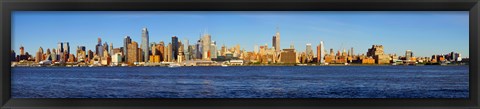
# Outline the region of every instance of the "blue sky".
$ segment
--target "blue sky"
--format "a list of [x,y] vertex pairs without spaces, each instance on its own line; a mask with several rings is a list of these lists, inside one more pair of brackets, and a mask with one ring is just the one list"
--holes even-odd
[[181,40],[189,39],[190,44],[196,43],[202,33],[206,31],[212,36],[212,40],[217,42],[218,48],[224,44],[229,48],[237,44],[248,51],[252,51],[255,45],[262,45],[267,44],[272,47],[272,37],[275,33],[278,25],[281,36],[281,48],[287,48],[293,43],[297,51],[305,51],[305,46],[308,42],[316,46],[320,41],[324,41],[325,49],[332,48],[336,51],[343,48],[348,49],[353,46],[355,54],[365,53],[374,43],[383,45],[386,53],[395,53],[403,56],[406,50],[412,50],[415,56],[430,56],[434,54],[441,54],[453,51],[461,53],[463,57],[469,57],[469,19],[467,11],[210,11],[206,12],[200,11],[79,11],[75,12],[69,11],[15,11],[12,17],[12,48],[18,53],[20,45],[24,46],[27,52],[34,54],[40,46],[45,49],[50,48],[56,48],[58,42],[70,42],[71,50],[74,54],[78,44],[93,50],[98,37],[109,43],[113,43],[115,48],[122,46],[123,38],[128,35],[136,42],[141,42],[141,29],[146,26],[150,33],[150,42],[158,42],[163,41],[167,43],[171,42],[171,36],[177,36]]

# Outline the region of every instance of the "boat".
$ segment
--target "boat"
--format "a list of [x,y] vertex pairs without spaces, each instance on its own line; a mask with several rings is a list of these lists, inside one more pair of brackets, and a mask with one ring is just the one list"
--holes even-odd
[[224,67],[228,67],[228,65],[223,64],[220,66]]
[[167,67],[171,68],[180,67],[180,65],[178,64],[171,64]]

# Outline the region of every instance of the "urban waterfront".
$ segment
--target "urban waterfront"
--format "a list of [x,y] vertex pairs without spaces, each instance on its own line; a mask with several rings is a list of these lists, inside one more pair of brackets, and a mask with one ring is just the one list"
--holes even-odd
[[42,67],[12,67],[12,98],[19,98],[469,98],[469,65],[444,66],[432,65],[424,66],[240,66],[218,67],[213,66],[199,67],[178,67],[174,68],[164,67]]

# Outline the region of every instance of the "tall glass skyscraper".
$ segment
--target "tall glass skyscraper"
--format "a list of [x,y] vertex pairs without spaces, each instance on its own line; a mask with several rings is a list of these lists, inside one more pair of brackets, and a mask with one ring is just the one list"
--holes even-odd
[[139,61],[146,62],[149,60],[149,50],[150,52],[149,45],[149,34],[147,28],[143,28],[142,33],[142,38],[141,49],[142,49],[144,53],[143,52],[144,57],[143,60],[141,60]]
[[128,43],[129,45],[132,41],[132,40],[129,36],[125,36],[124,41],[124,45],[123,49],[124,55],[124,61],[126,62],[128,59]]
[[172,36],[172,54],[173,60],[177,60],[178,58],[179,51],[177,50],[179,49],[178,38],[176,36]]

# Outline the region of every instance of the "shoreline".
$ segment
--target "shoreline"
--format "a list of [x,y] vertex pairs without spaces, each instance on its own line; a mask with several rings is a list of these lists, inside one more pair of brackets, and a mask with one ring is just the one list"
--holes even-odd
[[[437,65],[428,65],[424,64],[412,65],[401,65],[381,64],[349,64],[347,65],[343,64],[339,64],[319,65],[315,64],[299,65],[295,64],[287,65],[271,65],[273,64],[267,65],[257,64],[254,64],[250,65],[233,65],[223,66],[219,65],[201,66],[181,66],[175,67],[173,68],[184,67],[289,67],[293,66],[300,67],[327,67],[331,66],[340,67],[346,67],[353,66],[351,67],[358,66],[420,66],[418,67],[425,66],[469,66],[469,64],[459,64]],[[29,67],[34,67],[32,68],[39,67],[63,67],[67,68],[84,67],[170,67],[168,66],[163,65],[161,66],[87,66],[83,65],[81,66],[77,66],[71,65],[73,66],[63,65],[52,66],[50,65],[18,65],[14,66],[11,66],[11,68],[20,67],[24,67],[22,68]]]

